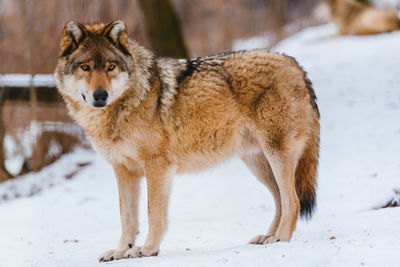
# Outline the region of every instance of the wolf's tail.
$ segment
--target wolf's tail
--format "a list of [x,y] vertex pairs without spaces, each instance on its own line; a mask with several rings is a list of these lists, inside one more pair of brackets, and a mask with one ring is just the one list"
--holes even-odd
[[318,108],[315,102],[316,97],[311,87],[311,84],[308,80],[307,86],[309,90],[311,99],[311,104],[314,108],[313,123],[309,140],[307,142],[302,155],[298,163],[295,174],[296,184],[296,190],[300,203],[300,216],[306,219],[311,219],[316,203],[317,172],[319,154],[319,135],[320,133],[319,116]]
[[302,155],[299,161],[297,166],[295,175],[296,181],[296,190],[300,203],[300,216],[306,219],[311,219],[316,203],[317,172],[318,161],[319,153],[319,123],[317,119],[316,121],[317,125],[312,131],[311,137],[308,141],[306,145]]

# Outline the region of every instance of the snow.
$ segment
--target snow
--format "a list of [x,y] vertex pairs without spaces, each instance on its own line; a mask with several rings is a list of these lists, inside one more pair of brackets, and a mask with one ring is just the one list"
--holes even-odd
[[[0,75],[0,87],[29,87],[31,82],[32,76],[28,74],[3,74],[5,75]],[[51,74],[37,74],[33,76],[33,85],[37,87],[41,86],[46,87],[55,87],[55,83],[54,76]]]
[[[400,122],[400,91],[398,87],[400,77],[398,45],[400,41],[400,32],[364,37],[332,37],[336,30],[330,24],[308,29],[281,42],[274,50],[294,56],[308,72],[316,92],[321,113],[321,152],[319,172],[318,211],[310,222],[299,221],[291,243],[278,243],[266,246],[245,245],[249,239],[266,231],[274,212],[273,200],[266,188],[261,185],[238,159],[234,159],[214,169],[199,174],[175,176],[171,200],[168,232],[161,246],[159,257],[122,260],[105,264],[116,266],[358,266],[399,266],[399,242],[400,208],[379,209],[393,199],[395,190],[400,191]],[[44,185],[38,193],[30,197],[22,197],[0,202],[0,266],[101,266],[96,259],[103,252],[116,246],[119,240],[120,229],[117,188],[112,169],[100,156],[92,152],[78,150],[38,173],[31,174],[0,185],[0,195],[8,192],[12,184],[20,192],[26,192],[33,184]],[[145,183],[142,183],[140,218],[141,228],[137,243],[142,245],[147,231]],[[63,178],[77,169],[80,162],[91,162],[70,179]]]
[[[32,150],[36,141],[40,134],[46,131],[53,132],[63,132],[69,134],[82,135],[82,129],[74,123],[70,123],[49,121],[32,121],[29,126],[17,129],[16,136],[6,135],[4,139],[4,148],[6,156],[5,164],[7,169],[11,174],[16,175],[21,171],[25,158],[30,158],[32,154]],[[57,145],[51,145],[50,148],[53,149],[57,149]],[[17,144],[16,138],[20,143],[22,144]],[[2,190],[0,185],[0,187],[0,193]],[[16,181],[15,184],[19,184]],[[0,197],[1,198],[1,192]]]
[[[74,152],[63,157],[55,163],[47,167],[45,171],[34,173],[28,175],[22,176],[17,179],[7,181],[1,184],[0,189],[0,205],[6,203],[8,204],[9,201],[23,197],[29,197],[39,193],[40,192],[59,184],[63,184],[69,176],[74,177],[73,173],[87,167],[80,167],[86,164],[90,165],[92,162],[91,157],[93,152],[81,149],[77,149]],[[13,160],[19,163],[20,159],[18,158]],[[12,161],[8,164],[12,164]]]
[[375,6],[379,7],[392,8],[399,8],[400,6],[400,1],[398,0],[372,0],[371,3]]
[[251,38],[245,39],[240,39],[234,40],[232,47],[234,51],[246,50],[249,46],[252,49],[260,49],[265,48],[270,46],[270,42],[268,37],[265,35],[261,36],[256,36]]

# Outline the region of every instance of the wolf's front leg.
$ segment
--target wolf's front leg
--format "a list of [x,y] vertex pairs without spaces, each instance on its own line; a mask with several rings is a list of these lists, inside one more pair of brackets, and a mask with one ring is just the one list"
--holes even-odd
[[134,247],[126,252],[125,257],[131,257],[154,256],[158,255],[160,243],[167,227],[167,216],[171,182],[171,177],[169,176],[170,170],[168,167],[160,167],[164,164],[153,164],[146,169],[146,175],[148,195],[148,212],[149,232],[143,247]]
[[99,261],[110,261],[123,258],[126,252],[127,251],[134,246],[136,237],[138,230],[138,204],[140,184],[141,179],[144,173],[139,167],[131,166],[129,170],[124,165],[113,165],[117,180],[119,193],[120,210],[122,233],[118,247],[114,250],[110,250],[104,253],[99,257]]

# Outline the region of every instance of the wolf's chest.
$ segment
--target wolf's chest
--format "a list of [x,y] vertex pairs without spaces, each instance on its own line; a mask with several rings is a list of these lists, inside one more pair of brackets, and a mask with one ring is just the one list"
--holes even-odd
[[125,141],[112,141],[101,139],[94,138],[90,138],[93,148],[110,162],[113,163],[125,165],[131,160],[137,158],[137,151],[136,146],[132,145],[132,143]]

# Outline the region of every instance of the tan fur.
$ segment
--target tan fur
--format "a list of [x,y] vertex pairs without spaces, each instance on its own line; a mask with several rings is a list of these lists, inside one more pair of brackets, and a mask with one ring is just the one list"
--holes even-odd
[[377,8],[370,5],[368,1],[352,0],[328,0],[330,6],[332,22],[337,26],[340,35],[362,35],[375,34],[393,31],[400,29],[400,21],[396,10],[385,8]]
[[[266,235],[259,236],[250,243],[264,244],[280,241],[289,241],[295,228],[301,202],[307,206],[309,214],[315,201],[316,170],[318,162],[319,138],[319,116],[311,84],[295,60],[289,57],[260,50],[245,52],[230,53],[190,60],[157,58],[147,50],[130,40],[126,40],[126,29],[119,24],[114,30],[113,24],[85,26],[73,22],[72,29],[77,25],[84,28],[77,35],[87,36],[75,44],[67,38],[73,34],[66,25],[62,42],[62,49],[55,74],[58,88],[67,102],[70,114],[85,129],[94,148],[108,160],[114,167],[117,178],[120,197],[122,234],[118,248],[104,253],[99,260],[106,261],[122,258],[157,255],[162,237],[167,227],[167,215],[171,178],[175,173],[194,172],[213,166],[236,154],[240,156],[257,178],[270,189],[276,204],[276,214]],[[135,234],[137,230],[137,214],[138,182],[141,176],[146,176],[148,191],[148,207],[149,231],[144,247],[135,246]],[[117,55],[123,58],[118,69],[111,72],[106,70],[109,62],[105,60],[90,72],[82,72],[77,64],[75,70],[69,67],[76,63],[84,60],[95,67],[99,54],[106,59]],[[112,98],[105,108],[94,108],[87,99],[95,88],[102,88],[108,91]],[[106,28],[114,38],[122,38],[123,43],[102,40],[109,37]],[[113,55],[100,48],[106,46],[116,48]],[[128,72],[130,77],[126,82],[123,78]],[[84,101],[81,92],[87,95]]]

